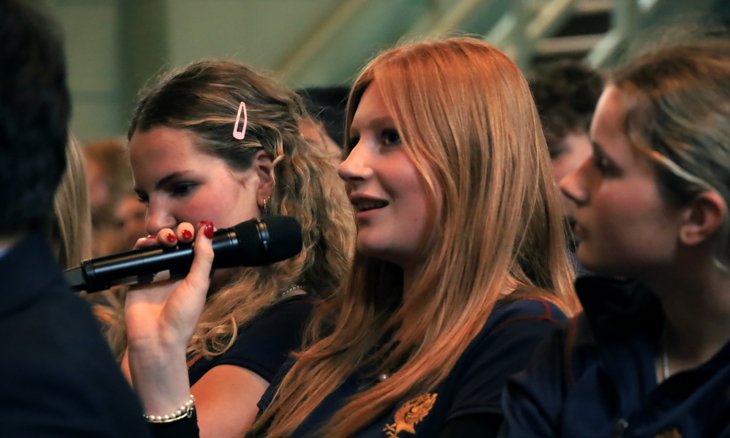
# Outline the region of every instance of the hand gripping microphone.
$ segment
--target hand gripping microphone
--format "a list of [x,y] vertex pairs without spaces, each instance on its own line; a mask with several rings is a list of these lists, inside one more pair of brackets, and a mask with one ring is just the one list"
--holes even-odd
[[[156,273],[170,271],[170,278],[180,278],[188,273],[194,256],[193,250],[194,244],[184,244],[173,247],[148,247],[83,261],[80,266],[66,270],[64,276],[73,289],[94,292],[107,289],[116,285],[126,284],[149,283]],[[286,216],[274,216],[261,219],[254,219],[243,222],[233,227],[216,231],[212,239],[214,255],[213,268],[225,268],[243,266],[258,266],[276,262],[295,256],[301,251],[302,241],[300,225],[294,218]]]

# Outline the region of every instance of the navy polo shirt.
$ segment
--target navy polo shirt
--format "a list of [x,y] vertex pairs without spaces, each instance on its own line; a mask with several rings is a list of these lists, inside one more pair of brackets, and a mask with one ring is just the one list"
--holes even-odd
[[[503,300],[494,309],[481,331],[468,345],[445,380],[431,390],[414,394],[385,409],[382,415],[357,433],[356,437],[403,437],[415,435],[419,437],[438,436],[450,421],[467,416],[483,414],[501,415],[500,398],[507,377],[525,366],[538,344],[555,326],[557,321],[566,319],[564,315],[554,304],[538,299],[521,298]],[[310,436],[318,431],[326,421],[363,387],[364,382],[375,383],[371,373],[361,372],[349,377],[319,405],[295,432],[294,437]],[[282,370],[259,402],[259,407],[263,412],[270,403],[287,367]],[[254,436],[266,436],[266,432],[262,431]],[[416,411],[419,415],[405,415]]]
[[664,318],[659,301],[648,290],[633,282],[594,277],[578,279],[575,286],[585,311],[567,325],[553,333],[541,347],[528,369],[509,381],[503,399],[503,405],[508,436],[612,437],[616,436],[631,437],[679,436],[684,437],[730,437],[730,341],[706,363],[695,368],[679,372],[658,384],[655,371],[655,360]]

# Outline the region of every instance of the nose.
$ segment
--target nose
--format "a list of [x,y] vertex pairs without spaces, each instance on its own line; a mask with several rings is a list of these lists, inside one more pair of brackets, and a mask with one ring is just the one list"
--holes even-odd
[[589,192],[587,189],[587,173],[589,172],[592,158],[589,157],[577,168],[560,180],[559,185],[561,191],[563,195],[578,206],[584,205],[588,202],[589,196]]
[[162,204],[162,202],[152,199],[150,199],[147,209],[146,218],[146,224],[147,232],[152,235],[156,235],[162,228],[173,228],[177,225],[177,221],[174,215],[166,208]]
[[347,182],[352,182],[365,179],[373,173],[369,165],[369,156],[366,145],[365,146],[361,139],[350,151],[348,155],[340,164],[338,168],[338,173],[341,179]]

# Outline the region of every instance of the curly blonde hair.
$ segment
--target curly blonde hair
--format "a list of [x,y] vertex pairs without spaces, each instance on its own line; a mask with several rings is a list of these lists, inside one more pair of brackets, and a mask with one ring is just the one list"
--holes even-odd
[[[301,224],[303,248],[298,256],[272,265],[253,268],[241,268],[232,280],[209,296],[188,350],[189,357],[200,355],[208,357],[225,353],[236,338],[237,330],[279,299],[281,291],[293,284],[299,284],[325,300],[336,291],[346,274],[353,246],[354,228],[350,204],[331,158],[317,145],[306,141],[299,132],[299,122],[308,117],[300,97],[275,81],[238,62],[227,60],[203,60],[164,75],[158,83],[144,92],[137,106],[128,133],[130,139],[134,132],[160,127],[185,130],[196,135],[196,145],[202,152],[221,158],[234,170],[248,169],[256,152],[264,150],[272,157],[274,188],[268,207],[271,214],[293,216]],[[240,102],[247,103],[248,122],[244,139],[240,141],[231,135]]]

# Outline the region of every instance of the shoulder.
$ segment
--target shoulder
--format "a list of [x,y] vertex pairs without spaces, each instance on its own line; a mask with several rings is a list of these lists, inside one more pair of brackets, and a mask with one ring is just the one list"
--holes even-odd
[[231,347],[223,354],[210,360],[201,359],[191,367],[190,372],[192,381],[196,381],[213,366],[220,365],[233,365],[248,369],[270,382],[276,372],[292,352],[300,348],[311,313],[318,300],[307,295],[289,297],[265,309],[251,321],[240,327]]
[[308,317],[316,304],[319,302],[319,299],[308,294],[304,295],[295,295],[281,300],[268,307],[257,316],[253,321],[268,318],[280,318],[284,315],[291,316],[301,315]]
[[532,436],[559,436],[559,425],[567,383],[565,379],[572,379],[572,373],[566,367],[566,341],[566,332],[580,320],[575,317],[570,320],[566,328],[555,330],[548,334],[538,347],[525,369],[508,379],[502,399],[502,410],[509,437]]
[[472,341],[457,362],[442,388],[450,394],[439,394],[451,400],[449,409],[448,420],[465,415],[484,413],[501,414],[500,401],[503,388],[508,377],[526,367],[536,348],[565,318],[562,312],[547,300],[527,298],[515,298],[499,302],[479,333]]
[[263,310],[249,322],[239,328],[239,332],[236,342],[247,334],[254,335],[259,335],[272,338],[285,337],[293,332],[298,335],[305,327],[318,301],[319,300],[308,295],[296,295],[280,301],[270,306]]
[[532,323],[544,324],[557,326],[562,321],[567,319],[566,315],[553,303],[545,299],[525,297],[504,299],[497,302],[484,327],[483,333],[486,331],[492,333],[511,327],[528,326]]
[[462,356],[468,358],[466,363],[482,363],[486,366],[488,362],[492,368],[500,363],[507,365],[514,361],[524,364],[536,346],[545,338],[556,329],[565,325],[566,317],[556,306],[547,300],[528,298],[519,298],[499,301],[479,333],[473,340]]

